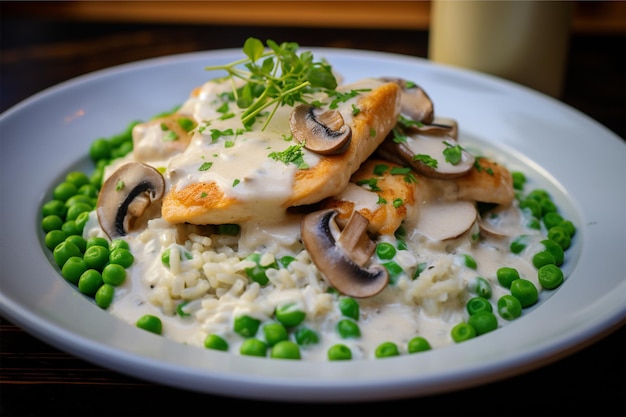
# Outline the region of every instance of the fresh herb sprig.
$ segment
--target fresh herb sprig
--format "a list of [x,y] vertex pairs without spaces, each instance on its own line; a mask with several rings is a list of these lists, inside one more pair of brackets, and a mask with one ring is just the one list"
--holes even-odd
[[[259,39],[250,37],[244,42],[243,51],[246,58],[224,65],[206,67],[205,70],[224,70],[229,74],[225,77],[232,81],[234,97],[238,106],[245,110],[240,118],[245,128],[249,128],[261,112],[273,106],[263,127],[265,128],[278,108],[283,105],[293,105],[297,102],[306,102],[303,95],[321,91],[334,91],[338,85],[330,65],[323,61],[315,61],[312,53],[308,51],[297,54],[299,46],[296,42],[286,42],[279,44],[271,40],[267,40],[267,49]],[[244,86],[237,88],[234,82],[235,78],[245,81]]]

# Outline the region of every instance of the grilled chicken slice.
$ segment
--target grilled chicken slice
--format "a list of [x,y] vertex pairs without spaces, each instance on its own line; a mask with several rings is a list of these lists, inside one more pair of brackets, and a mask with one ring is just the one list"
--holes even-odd
[[[285,106],[278,108],[267,127],[257,122],[250,131],[243,129],[237,116],[227,119],[213,118],[195,134],[186,150],[171,160],[168,169],[170,188],[163,201],[162,217],[172,223],[210,224],[241,223],[257,218],[282,217],[289,207],[313,204],[341,192],[348,184],[351,176],[376,149],[396,123],[400,112],[400,88],[395,84],[373,79],[366,79],[337,89],[343,94],[341,100],[323,95],[312,97],[310,102],[323,103],[321,109],[333,109],[339,112],[351,131],[351,139],[345,150],[339,154],[318,154],[299,145],[292,137],[289,120],[294,107]],[[220,106],[220,94],[208,92],[198,94],[200,106]],[[200,108],[194,111],[196,115],[205,115],[198,120],[207,120],[208,110]],[[206,86],[208,90],[221,91],[213,86]],[[226,111],[235,111],[234,104]]]

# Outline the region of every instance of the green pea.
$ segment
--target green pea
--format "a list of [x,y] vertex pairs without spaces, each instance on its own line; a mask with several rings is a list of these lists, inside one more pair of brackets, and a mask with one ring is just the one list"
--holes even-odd
[[109,246],[110,250],[114,250],[119,248],[122,249],[130,250],[130,247],[127,241],[122,239],[115,239],[113,240],[112,240]]
[[66,239],[66,233],[61,230],[52,230],[45,234],[44,240],[46,247],[50,250],[54,250],[57,245],[58,245]]
[[91,246],[86,249],[83,257],[88,267],[100,271],[102,271],[105,266],[109,260],[109,250],[104,247],[95,245],[97,246]]
[[74,256],[83,256],[80,250],[75,244],[70,241],[64,240],[55,247],[53,251],[53,255],[54,259],[58,266],[62,268],[68,259]]
[[64,202],[59,200],[50,200],[43,205],[42,209],[42,213],[43,217],[50,215],[56,215],[64,220],[67,212],[67,208]]
[[299,345],[304,346],[316,344],[319,342],[319,335],[313,330],[309,328],[305,327],[300,327],[295,330],[294,335],[295,340]]
[[557,266],[552,264],[548,264],[539,268],[538,273],[538,279],[541,286],[546,289],[550,290],[554,289],[558,287],[562,284],[564,279],[564,275],[561,269]]
[[339,300],[339,308],[343,316],[351,318],[355,320],[359,319],[360,312],[360,308],[358,302],[354,298],[348,297],[341,297]]
[[65,239],[73,243],[78,247],[82,254],[86,249],[86,241],[82,236],[78,235],[71,235]]
[[255,336],[257,332],[261,322],[257,319],[247,315],[242,315],[234,319],[234,323],[233,327],[234,331],[243,337],[248,338]]
[[551,252],[547,251],[542,251],[535,254],[532,259],[532,264],[538,269],[545,265],[552,264],[556,264],[556,261],[554,257]]
[[103,309],[105,309],[109,307],[113,301],[114,297],[114,287],[110,285],[105,283],[96,291],[94,298],[97,305]]
[[84,172],[78,171],[71,171],[73,172],[69,172],[66,176],[66,181],[71,183],[78,187],[89,183],[89,178]]
[[280,306],[276,309],[275,314],[276,319],[286,327],[294,327],[298,325],[304,321],[306,314],[304,311],[300,310],[298,306],[294,304],[285,304],[287,305]]
[[550,212],[545,214],[542,220],[546,228],[546,229],[550,229],[552,227],[559,225],[564,220],[563,218],[559,213],[555,212]]
[[505,288],[509,289],[512,282],[516,279],[520,278],[519,272],[515,268],[509,267],[500,267],[496,272],[496,276],[499,284]]
[[297,260],[292,256],[283,256],[278,260],[279,264],[286,268],[294,261]]
[[491,331],[496,330],[498,326],[498,322],[496,316],[492,312],[486,311],[480,311],[470,316],[468,320],[468,324],[474,327],[477,336],[484,334]]
[[76,220],[76,219],[79,215],[80,214],[84,212],[88,212],[92,211],[92,208],[90,204],[78,202],[74,204],[73,204],[68,207],[68,210],[66,216],[66,220]]
[[54,188],[53,193],[53,198],[60,201],[64,202],[68,199],[73,196],[77,193],[78,189],[74,184],[66,181],[61,183]]
[[114,286],[118,286],[124,283],[126,276],[126,271],[124,267],[120,265],[116,264],[108,264],[103,268],[102,273],[103,281],[107,284]]
[[464,259],[464,263],[466,267],[476,270],[477,268],[477,263],[475,259],[471,256],[467,254],[462,255]]
[[267,344],[271,347],[277,344],[277,343],[288,339],[288,333],[284,325],[280,323],[269,323],[264,325],[262,330],[266,340]]
[[89,183],[82,185],[78,188],[77,195],[83,195],[88,197],[92,199],[92,200],[98,197],[98,190],[93,184]]
[[533,217],[537,218],[541,218],[541,207],[540,203],[536,200],[532,198],[527,198],[521,201],[520,204],[520,208],[524,211],[526,211],[530,213]]
[[357,323],[350,319],[341,319],[337,324],[336,328],[341,338],[345,339],[350,338],[359,338],[361,335],[360,329]]
[[395,343],[391,342],[383,342],[376,347],[375,352],[375,358],[383,358],[388,357],[399,356],[400,354],[398,347]]
[[54,230],[61,230],[63,223],[63,219],[57,215],[49,215],[45,217],[44,217],[41,222],[42,228],[46,233],[51,231]]
[[89,154],[92,160],[96,162],[100,160],[104,160],[110,158],[111,150],[111,144],[107,139],[103,138],[99,138],[92,142],[89,150]]
[[278,266],[274,263],[267,265],[262,266],[259,264],[261,257],[261,255],[257,253],[254,253],[249,255],[246,259],[255,262],[255,266],[245,269],[247,276],[254,281],[262,285],[266,285],[269,281],[269,280],[266,274],[267,269],[271,268],[278,269]]
[[515,319],[521,316],[522,312],[522,306],[519,300],[515,297],[511,295],[507,294],[502,296],[498,299],[497,306],[498,312],[501,317],[506,320],[510,321]]
[[94,207],[93,202],[93,198],[90,197],[82,194],[76,194],[71,197],[65,201],[65,204],[68,209],[73,205],[80,203],[85,204],[87,204],[90,208],[91,209]]
[[466,309],[470,315],[472,315],[482,311],[486,311],[491,312],[493,308],[490,302],[486,299],[482,297],[472,297],[466,304]]
[[62,225],[62,229],[66,234],[67,236],[74,235],[82,235],[83,229],[79,226],[81,225],[77,224],[75,220],[68,220]]
[[565,220],[559,224],[558,227],[564,229],[567,234],[571,237],[573,237],[574,236],[576,232],[576,228],[574,224],[569,220]]
[[101,273],[94,269],[87,269],[80,277],[78,283],[78,288],[80,292],[87,295],[94,296],[98,289],[104,284]]
[[554,202],[550,199],[546,198],[542,200],[541,199],[540,204],[543,218],[544,216],[544,219],[546,215],[557,212],[557,207]]
[[471,289],[479,296],[486,299],[490,299],[492,295],[492,288],[490,283],[485,278],[481,277],[476,277]]
[[134,257],[130,251],[122,248],[118,248],[110,251],[109,262],[112,263],[121,265],[125,268],[130,267],[134,261]]
[[381,242],[376,245],[376,253],[380,260],[388,260],[393,259],[396,253],[396,249],[391,243],[385,242]]
[[409,340],[407,347],[407,350],[409,354],[421,352],[431,350],[432,348],[430,344],[427,339],[421,336],[416,336]]
[[532,282],[522,278],[520,278],[512,282],[510,290],[512,295],[519,300],[523,308],[525,308],[532,305],[538,301],[538,291]]
[[553,240],[561,246],[563,250],[567,250],[571,244],[571,236],[563,227],[559,226],[555,226],[548,230],[548,234],[547,235],[548,239]]
[[537,218],[533,217],[529,219],[526,225],[528,228],[536,230],[540,230],[541,228],[541,224],[539,220]]
[[208,334],[204,340],[204,344],[205,348],[223,351],[228,351],[229,345],[227,341],[222,337],[216,334]]
[[268,347],[266,343],[258,339],[254,338],[251,338],[244,340],[240,347],[240,354],[244,355],[253,356],[264,357],[266,356]]
[[75,224],[77,228],[78,229],[84,231],[85,226],[89,220],[90,216],[90,211],[86,211],[88,212],[83,212],[79,214],[75,220]]
[[551,196],[550,195],[546,190],[542,189],[534,189],[528,193],[527,198],[530,199],[534,200],[539,202],[546,199],[551,200]]
[[528,237],[527,235],[520,235],[513,240],[510,245],[510,251],[515,254],[519,254],[520,253],[527,247],[527,243]]
[[88,268],[85,262],[82,257],[78,256],[73,256],[68,259],[63,266],[61,271],[61,275],[68,281],[74,284],[78,284],[80,277]]
[[404,271],[400,265],[393,261],[388,261],[390,262],[383,263],[382,266],[384,266],[387,270],[389,274],[389,281],[392,285],[395,284]]
[[139,318],[136,323],[137,327],[142,329],[153,333],[158,335],[162,334],[162,322],[160,318],[150,314],[146,314]]
[[87,239],[87,248],[89,248],[93,246],[100,246],[105,248],[108,249],[110,248],[109,243],[107,239],[103,237],[92,236]]
[[454,342],[459,343],[463,342],[476,337],[476,331],[473,326],[467,323],[461,322],[454,326],[451,331],[451,336]]
[[549,239],[546,239],[539,242],[544,246],[545,250],[552,254],[553,258],[554,256],[555,264],[558,266],[562,265],[564,261],[564,251],[562,247],[557,243]]
[[328,349],[327,354],[328,360],[332,361],[341,360],[352,360],[352,353],[349,347],[343,344],[335,344]]
[[511,174],[513,181],[513,185],[514,189],[519,190],[523,190],[525,184],[527,180],[525,174],[521,172],[517,171],[511,173]]
[[298,345],[294,342],[287,340],[283,340],[278,342],[271,348],[270,353],[270,358],[281,359],[301,359],[300,349]]

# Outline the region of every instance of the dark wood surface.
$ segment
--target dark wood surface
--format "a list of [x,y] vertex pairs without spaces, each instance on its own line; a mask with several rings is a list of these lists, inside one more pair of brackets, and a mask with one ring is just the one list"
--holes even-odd
[[[392,401],[351,404],[296,404],[246,400],[189,392],[136,379],[92,364],[56,349],[38,340],[5,319],[0,319],[0,416],[177,415],[557,415],[625,416],[626,412],[626,332],[623,324],[592,344],[537,370],[489,384],[451,393]],[[221,48],[239,48],[248,36],[279,41],[295,41],[307,46],[338,47],[385,51],[421,57],[427,57],[428,33],[423,31],[362,30],[248,27],[225,26],[125,25],[28,20],[3,15],[1,24],[0,111],[5,110],[38,91],[76,76],[114,65],[163,55]],[[563,101],[598,121],[622,138],[626,137],[625,75],[626,37],[622,34],[572,34]]]

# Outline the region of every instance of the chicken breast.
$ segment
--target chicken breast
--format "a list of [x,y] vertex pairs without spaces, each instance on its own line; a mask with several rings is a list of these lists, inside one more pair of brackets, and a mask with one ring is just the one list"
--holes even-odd
[[[208,83],[194,99],[196,108],[193,112],[200,125],[183,154],[171,159],[168,168],[169,188],[163,201],[162,218],[172,223],[211,224],[240,223],[259,218],[281,217],[289,207],[312,204],[339,193],[348,185],[351,176],[374,151],[397,122],[400,110],[400,88],[395,84],[373,79],[366,79],[356,83],[342,86],[337,96],[315,95],[310,102],[322,103],[321,109],[335,108],[351,130],[351,141],[343,153],[332,155],[321,155],[300,146],[292,137],[289,120],[294,107],[284,106],[278,108],[267,126],[257,122],[250,130],[243,128],[235,105],[223,100],[223,86]],[[218,117],[231,111],[234,117]],[[215,108],[222,109],[217,114]]]

